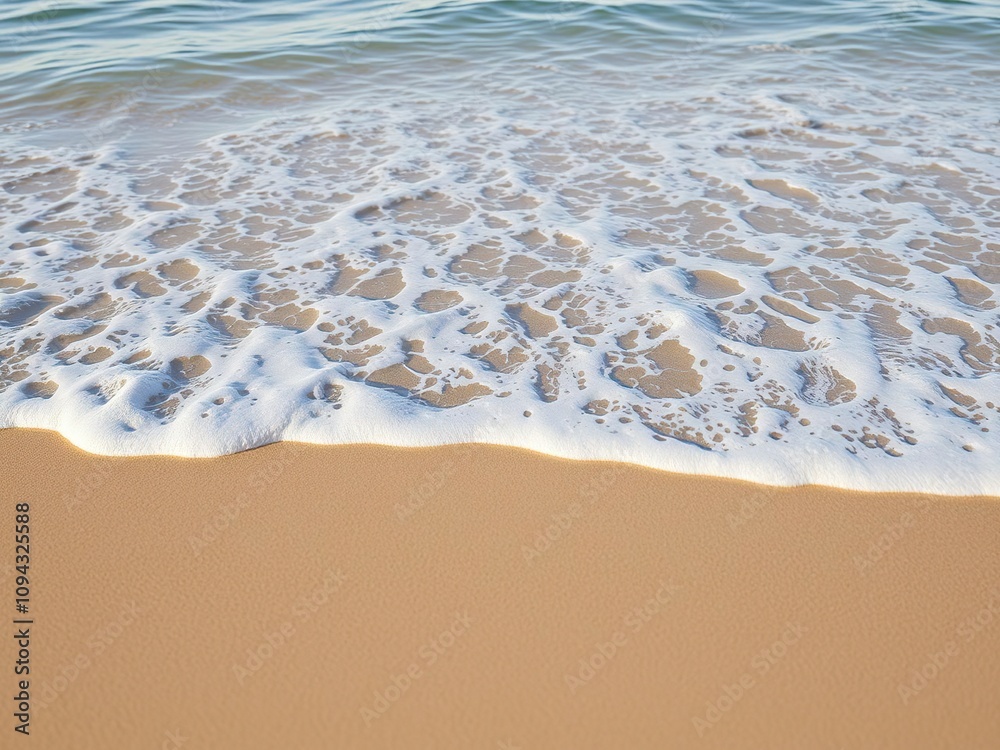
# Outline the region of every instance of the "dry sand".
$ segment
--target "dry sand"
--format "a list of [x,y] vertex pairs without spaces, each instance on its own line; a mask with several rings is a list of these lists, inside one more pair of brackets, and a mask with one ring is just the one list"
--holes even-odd
[[4,746],[83,750],[162,748],[487,748],[796,748],[994,748],[1000,746],[1000,501],[860,494],[815,487],[779,490],[607,464],[570,462],[516,450],[478,446],[407,450],[368,446],[318,447],[283,444],[218,459],[108,459],[81,453],[55,434],[24,430],[0,431],[2,611],[13,611],[13,503],[31,503],[32,715],[30,739],[13,733],[14,639],[3,637]]

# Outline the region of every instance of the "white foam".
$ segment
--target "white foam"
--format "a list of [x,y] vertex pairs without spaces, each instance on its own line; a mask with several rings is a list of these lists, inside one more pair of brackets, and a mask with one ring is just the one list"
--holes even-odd
[[589,115],[551,103],[367,108],[328,117],[283,118],[207,140],[191,151],[145,161],[120,151],[93,154],[14,147],[0,161],[6,254],[0,265],[0,425],[55,428],[85,450],[107,454],[219,455],[279,440],[418,446],[471,441],[525,447],[564,457],[629,461],[666,470],[733,477],[780,485],[813,482],[855,489],[1000,494],[997,435],[1000,373],[996,304],[1000,246],[996,225],[1000,178],[995,145],[945,116],[878,100],[846,104],[822,95],[718,92],[700,99],[637,103],[626,112],[591,107]]

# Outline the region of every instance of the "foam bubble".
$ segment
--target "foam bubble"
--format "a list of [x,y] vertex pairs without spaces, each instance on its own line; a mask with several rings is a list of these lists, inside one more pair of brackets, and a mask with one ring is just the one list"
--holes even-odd
[[1000,267],[996,222],[1000,177],[994,144],[941,115],[856,93],[851,109],[828,95],[781,91],[633,103],[627,112],[594,104],[585,112],[550,101],[443,106],[434,102],[274,120],[204,140],[189,152],[139,159],[124,153],[13,147],[0,160],[6,254],[0,267],[0,425],[55,428],[86,450],[109,454],[218,455],[278,440],[426,445],[469,440],[520,446],[564,456],[625,460],[669,470],[730,476],[776,484],[813,482],[862,489],[1000,494],[996,439],[1000,396],[996,306]]

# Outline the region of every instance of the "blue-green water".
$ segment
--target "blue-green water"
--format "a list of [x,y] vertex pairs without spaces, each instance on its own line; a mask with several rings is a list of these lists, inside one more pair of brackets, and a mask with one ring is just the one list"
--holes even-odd
[[5,5],[0,12],[0,93],[5,121],[45,122],[66,115],[101,117],[151,110],[242,110],[310,107],[322,101],[331,106],[388,97],[478,93],[507,87],[552,96],[650,97],[663,88],[721,81],[746,82],[748,76],[815,76],[819,86],[825,76],[857,75],[875,81],[935,90],[945,85],[960,86],[968,96],[995,96],[1000,80],[1000,6],[995,2],[916,0],[877,3],[848,0],[809,2],[742,0],[637,3],[498,0],[479,2],[404,2],[227,0],[176,3],[159,0],[39,0]]

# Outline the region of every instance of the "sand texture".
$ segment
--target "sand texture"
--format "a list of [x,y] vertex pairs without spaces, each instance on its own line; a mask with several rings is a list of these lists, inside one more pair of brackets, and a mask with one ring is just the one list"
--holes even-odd
[[[426,449],[280,444],[217,459],[105,458],[83,453],[52,432],[0,430],[0,571],[3,613],[12,611],[14,503],[31,503],[33,617],[31,737],[16,736],[6,709],[1,745],[50,749],[233,748],[484,748],[745,748],[749,749],[1000,748],[1000,503],[995,499],[860,494],[821,488],[775,489],[612,464],[572,462],[523,451],[473,445]],[[15,644],[5,636],[0,655],[9,710]]]

